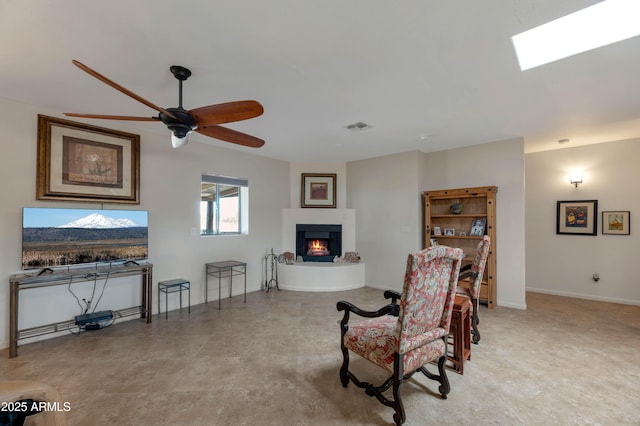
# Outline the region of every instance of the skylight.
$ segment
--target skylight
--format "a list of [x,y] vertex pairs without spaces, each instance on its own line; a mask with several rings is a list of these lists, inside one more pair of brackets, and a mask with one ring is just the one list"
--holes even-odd
[[522,71],[636,36],[640,34],[640,0],[607,0],[511,37],[513,42],[519,62]]

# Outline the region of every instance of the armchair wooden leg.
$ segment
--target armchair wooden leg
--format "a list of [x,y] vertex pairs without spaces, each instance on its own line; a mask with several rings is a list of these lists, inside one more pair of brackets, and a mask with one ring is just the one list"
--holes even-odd
[[477,345],[480,340],[481,336],[478,328],[479,320],[478,313],[479,303],[478,299],[472,299],[473,312],[471,324],[472,328],[472,342]]
[[439,378],[437,380],[440,382],[439,391],[441,394],[442,399],[447,399],[447,396],[450,391],[450,385],[446,374],[446,370],[445,366],[447,359],[447,355],[446,354],[439,358],[438,363]]
[[348,385],[349,381],[348,369],[349,363],[349,358],[348,351],[346,348],[342,347],[343,357],[343,362],[341,366],[339,376],[340,374],[340,380],[342,384],[345,389]]
[[441,395],[442,399],[447,399],[447,396],[450,391],[450,386],[446,372],[446,368],[445,367],[447,359],[447,341],[445,337],[445,348],[444,355],[438,359],[438,374],[431,373],[424,365],[416,370],[422,373],[428,378],[436,381],[440,383],[440,385],[438,389]]
[[392,391],[393,393],[393,407],[395,411],[393,418],[395,422],[398,426],[403,424],[406,419],[405,411],[402,402],[400,388],[403,382],[403,360],[404,356],[397,354],[396,359],[394,363],[394,378]]

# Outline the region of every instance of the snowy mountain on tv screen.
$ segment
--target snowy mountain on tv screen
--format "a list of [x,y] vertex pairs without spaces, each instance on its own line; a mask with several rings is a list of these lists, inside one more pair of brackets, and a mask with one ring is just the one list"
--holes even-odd
[[76,228],[99,229],[126,228],[133,227],[138,227],[141,226],[129,219],[113,219],[97,213],[93,213],[85,217],[68,223],[64,225],[58,226],[58,228]]

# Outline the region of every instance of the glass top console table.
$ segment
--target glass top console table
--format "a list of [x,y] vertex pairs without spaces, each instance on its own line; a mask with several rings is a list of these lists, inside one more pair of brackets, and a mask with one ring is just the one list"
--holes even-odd
[[146,320],[146,323],[151,323],[152,315],[151,293],[152,285],[152,274],[153,264],[145,262],[128,261],[78,266],[72,266],[54,269],[48,268],[10,275],[10,344],[9,357],[14,359],[18,354],[18,342],[24,339],[68,330],[75,325],[75,319],[41,325],[35,327],[20,329],[19,322],[20,293],[26,290],[56,286],[68,286],[72,284],[99,280],[103,280],[106,287],[113,279],[132,276],[140,276],[140,282],[141,300],[140,305],[115,311],[113,311],[114,318],[137,315]]
[[233,276],[244,275],[244,303],[246,303],[246,263],[233,260],[228,260],[224,261],[206,263],[205,303],[208,303],[208,285],[209,277],[218,278],[218,308],[221,309],[221,284],[222,278],[229,278],[230,281],[229,286],[229,297],[232,298],[232,286]]

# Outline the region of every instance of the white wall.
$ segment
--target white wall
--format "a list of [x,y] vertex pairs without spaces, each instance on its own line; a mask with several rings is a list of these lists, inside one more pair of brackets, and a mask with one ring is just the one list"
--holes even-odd
[[[525,156],[527,188],[526,194],[527,290],[581,298],[640,305],[640,283],[635,267],[640,247],[640,233],[634,225],[640,211],[640,169],[637,162],[640,157],[640,139],[636,139],[529,154]],[[556,208],[558,200],[598,200],[598,236],[556,235]],[[631,212],[631,236],[601,235],[602,210],[627,210]],[[577,188],[569,183],[569,173],[574,169],[584,170],[584,183]],[[597,272],[601,278],[599,282],[594,282],[591,276]]]
[[[269,159],[241,151],[216,147],[193,140],[189,145],[177,150],[170,148],[169,134],[160,129],[157,133],[141,133],[141,173],[140,206],[104,204],[104,209],[133,208],[149,211],[149,259],[153,264],[153,308],[157,310],[157,281],[179,277],[192,281],[192,304],[202,303],[204,299],[204,262],[233,259],[247,262],[247,291],[261,289],[263,263],[262,258],[266,249],[280,244],[282,236],[282,209],[290,205],[290,171],[288,163]],[[58,116],[56,111],[0,99],[0,128],[6,136],[0,146],[0,186],[2,197],[0,205],[0,239],[2,246],[0,268],[0,347],[7,347],[9,326],[8,283],[10,274],[20,272],[22,207],[54,207],[101,208],[101,204],[35,201],[37,113]],[[199,222],[200,177],[203,172],[246,178],[249,182],[250,235],[199,237]],[[20,307],[21,329],[27,323],[39,324],[70,319],[80,309],[64,285],[50,289],[22,291]],[[139,292],[137,287],[120,285],[115,282],[109,283],[108,290],[117,289],[114,294],[106,294],[100,308],[113,309],[106,303],[125,304],[136,301]],[[116,122],[92,124],[128,131]],[[241,280],[234,279],[233,294],[242,293]],[[210,285],[209,300],[217,298],[216,286]],[[177,308],[177,297],[171,297],[168,309]],[[223,282],[223,296],[228,293],[228,282]]]
[[420,153],[416,151],[351,162],[346,165],[349,178],[347,184],[347,206],[356,210],[356,248],[366,266],[366,285],[377,288],[401,290],[406,267],[407,254],[420,250],[421,219],[420,191],[418,182]]
[[522,138],[433,153],[410,152],[347,163],[347,168],[349,179],[347,183],[348,206],[356,210],[356,241],[357,249],[366,265],[366,284],[371,287],[401,289],[407,254],[422,249],[422,191],[465,187],[494,185],[498,187],[496,212],[497,228],[497,305],[525,309],[524,218],[524,156]]
[[525,292],[525,245],[524,162],[523,139],[515,139],[432,153],[424,154],[421,169],[420,191],[435,190],[494,185],[498,187],[496,199],[496,240],[494,248],[497,252],[497,305],[522,309],[526,309]]

